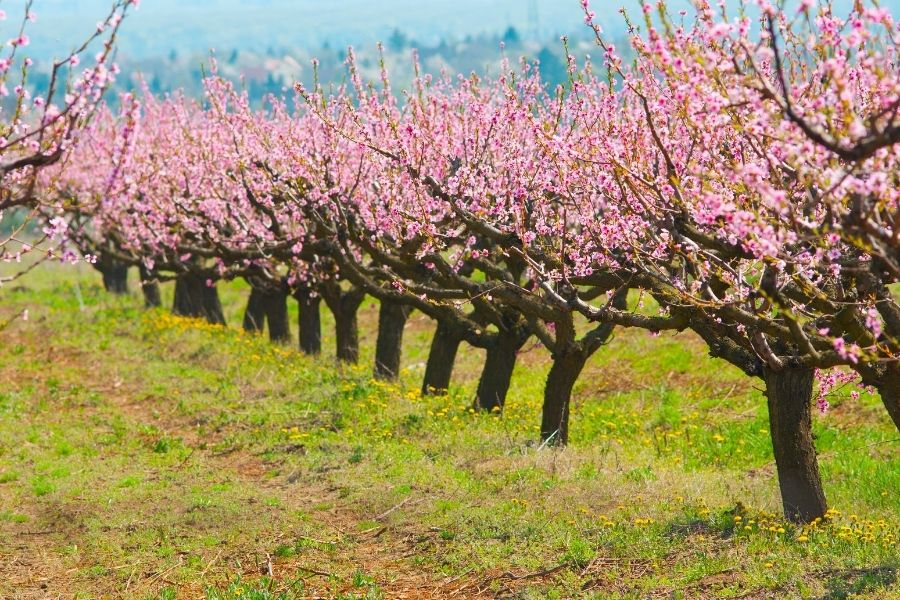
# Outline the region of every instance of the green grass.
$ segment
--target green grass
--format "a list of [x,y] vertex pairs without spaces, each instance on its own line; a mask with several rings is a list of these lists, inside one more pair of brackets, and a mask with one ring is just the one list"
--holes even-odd
[[[504,416],[474,414],[469,407],[483,357],[477,350],[462,349],[449,396],[423,399],[418,393],[432,327],[423,315],[413,315],[406,333],[402,378],[396,385],[370,379],[377,306],[367,301],[361,316],[362,360],[358,367],[335,368],[329,315],[324,314],[325,352],[316,361],[237,330],[172,317],[165,310],[143,311],[136,295],[118,299],[103,293],[93,272],[49,267],[3,293],[0,322],[28,307],[29,321],[16,321],[0,335],[6,354],[0,373],[0,598],[30,589],[38,595],[156,598],[379,598],[432,596],[549,598],[742,597],[899,597],[900,471],[897,434],[876,398],[833,399],[833,411],[814,420],[826,495],[837,512],[815,528],[798,529],[781,521],[764,404],[756,383],[724,363],[706,357],[701,344],[690,335],[652,337],[639,331],[622,331],[593,358],[575,389],[570,447],[560,451],[536,444],[542,383],[550,364],[546,352],[535,346],[521,355]],[[239,324],[246,288],[236,282],[223,287],[222,298],[229,324]]]

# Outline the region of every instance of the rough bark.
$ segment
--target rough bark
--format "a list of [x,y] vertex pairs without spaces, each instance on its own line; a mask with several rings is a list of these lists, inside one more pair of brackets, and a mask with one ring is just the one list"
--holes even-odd
[[401,354],[404,329],[411,310],[409,306],[385,300],[381,300],[379,311],[378,333],[376,344],[374,375],[377,379],[393,380],[398,377],[400,370]]
[[806,523],[824,515],[827,508],[818,467],[813,439],[811,415],[814,369],[786,367],[776,371],[764,366],[763,377],[765,382],[772,442],[785,517],[793,522]]
[[422,386],[422,395],[445,395],[449,387],[451,376],[459,346],[463,340],[462,335],[451,326],[443,321],[439,321],[431,344]]
[[473,408],[490,412],[502,410],[504,406],[519,351],[529,337],[518,331],[509,331],[501,330],[491,344],[486,348],[487,352],[479,382]]
[[297,300],[299,309],[299,346],[301,351],[309,355],[317,355],[321,353],[321,322],[320,309],[321,297],[312,293],[308,288],[301,288],[296,291],[294,295]]
[[101,271],[104,287],[107,291],[114,294],[127,294],[128,290],[127,282],[128,264],[122,261],[102,256],[97,264],[97,268]]
[[365,296],[364,292],[356,288],[343,291],[337,283],[332,282],[323,286],[322,296],[334,316],[335,322],[336,348],[336,357],[338,361],[355,364],[359,359],[358,310]]
[[261,332],[264,328],[265,318],[265,309],[263,303],[263,292],[252,286],[245,310],[242,325],[244,330],[248,332],[257,333]]
[[141,281],[141,286],[146,308],[154,308],[162,305],[161,293],[158,281],[156,279],[155,274],[142,265],[140,265],[139,270]]
[[541,435],[542,442],[548,445],[564,445],[568,443],[569,406],[574,385],[583,369],[589,354],[574,348],[568,351],[559,353],[553,357],[553,362],[546,381],[542,414]]
[[268,326],[270,340],[275,343],[285,344],[290,343],[291,339],[290,326],[288,318],[287,299],[288,294],[286,289],[277,289],[279,290],[268,291],[263,294],[262,303]]

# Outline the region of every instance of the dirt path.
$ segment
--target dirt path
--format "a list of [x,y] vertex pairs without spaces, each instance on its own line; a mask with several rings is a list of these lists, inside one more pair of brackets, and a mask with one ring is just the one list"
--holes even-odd
[[[336,593],[354,592],[353,573],[370,574],[387,598],[425,599],[458,597],[464,590],[466,598],[489,597],[478,593],[479,582],[457,577],[437,579],[430,573],[413,565],[410,559],[421,553],[438,532],[427,529],[420,530],[392,525],[387,518],[403,506],[396,505],[379,515],[360,515],[353,506],[341,499],[338,488],[312,483],[290,474],[272,478],[264,477],[272,465],[243,450],[220,454],[198,449],[204,441],[209,447],[211,440],[201,440],[190,422],[161,414],[142,402],[126,402],[120,405],[121,412],[137,423],[152,423],[168,436],[182,438],[192,453],[188,459],[236,478],[242,486],[253,487],[280,499],[290,512],[315,513],[317,536],[299,536],[307,545],[303,556],[284,558],[272,557],[271,548],[291,539],[291,531],[283,531],[268,542],[269,552],[257,550],[259,543],[247,544],[247,540],[238,540],[217,554],[217,563],[243,568],[237,572],[246,577],[268,576],[276,582],[273,589],[288,589],[303,581],[306,595],[315,598],[332,598]],[[187,597],[203,597],[202,586],[187,584],[180,587]],[[380,525],[360,529],[360,523],[374,521]],[[334,579],[342,580],[335,591]],[[326,510],[315,510],[324,505],[331,506]]]
[[[72,598],[77,590],[92,597],[147,597],[167,588],[176,590],[177,598],[205,598],[205,587],[211,584],[225,585],[239,575],[246,582],[268,576],[271,590],[291,590],[302,597],[329,598],[349,591],[363,595],[366,588],[376,586],[388,598],[423,599],[461,597],[488,597],[478,591],[482,583],[467,576],[440,578],[413,562],[434,542],[439,531],[395,524],[392,518],[405,508],[399,504],[378,515],[364,514],[340,497],[339,489],[292,475],[267,476],[273,465],[244,449],[214,453],[216,439],[200,436],[197,424],[175,410],[171,402],[141,395],[142,383],[123,371],[98,369],[99,353],[37,342],[54,338],[48,326],[3,332],[2,339],[5,346],[19,348],[18,363],[44,363],[48,368],[24,371],[10,362],[0,367],[0,384],[3,390],[33,388],[31,402],[40,402],[61,386],[81,386],[103,400],[95,405],[55,407],[45,413],[28,406],[27,426],[40,430],[65,421],[69,410],[77,410],[80,421],[116,422],[128,432],[152,428],[166,438],[181,439],[188,453],[181,463],[167,470],[201,472],[235,483],[237,489],[252,491],[245,516],[265,525],[249,535],[237,535],[197,557],[179,553],[164,560],[144,554],[97,561],[96,556],[67,557],[86,534],[85,520],[97,514],[98,507],[84,503],[56,500],[53,494],[38,497],[24,492],[25,481],[0,484],[0,510],[28,518],[24,523],[0,519],[0,599]],[[153,504],[167,502],[166,496],[145,498],[137,510],[153,510]],[[302,552],[276,557],[277,548],[302,544]],[[310,515],[311,522],[298,523],[284,520],[284,514]],[[146,473],[149,480],[173,476],[161,469]],[[190,485],[190,476],[177,473],[178,484]],[[181,569],[193,560],[193,580]],[[254,499],[260,495],[278,500],[266,503]],[[203,532],[181,531],[179,535],[199,535]],[[95,462],[101,466],[106,457],[100,455]],[[116,535],[116,526],[110,525],[110,536]],[[374,524],[361,529],[361,523]]]

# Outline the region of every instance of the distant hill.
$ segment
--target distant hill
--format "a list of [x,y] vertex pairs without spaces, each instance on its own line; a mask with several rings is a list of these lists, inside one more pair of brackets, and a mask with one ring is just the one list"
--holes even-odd
[[[140,9],[129,18],[120,46],[122,53],[132,59],[165,56],[173,49],[186,55],[212,49],[263,52],[273,48],[339,48],[349,44],[370,45],[379,40],[386,40],[394,30],[399,30],[420,45],[436,45],[442,40],[454,41],[468,35],[499,34],[512,25],[524,38],[535,40],[584,31],[580,0],[143,0]],[[108,9],[111,0],[35,0],[34,7],[40,20],[33,28],[33,53],[40,58],[64,53],[85,34]],[[637,13],[640,0],[593,0],[592,7],[598,14],[598,21],[613,35],[623,32],[623,22],[617,11],[622,5]],[[4,9],[13,17],[25,2],[4,3]],[[881,4],[892,9],[900,18],[900,0],[882,0]],[[689,5],[689,0],[669,0],[674,9]],[[836,5],[843,11],[852,5],[852,0],[837,0]],[[0,30],[4,34],[17,20],[11,17]]]
[[[207,61],[209,49],[216,49],[223,75],[245,84],[255,100],[299,81],[311,82],[310,58],[321,58],[320,74],[325,82],[340,82],[346,74],[342,63],[347,45],[356,46],[364,76],[372,80],[379,78],[375,42],[382,41],[387,44],[387,59],[394,82],[402,86],[410,81],[409,48],[422,48],[423,67],[431,73],[444,68],[452,72],[494,72],[502,55],[541,60],[543,72],[551,85],[566,79],[565,62],[559,39],[564,33],[572,38],[571,51],[579,57],[596,52],[590,30],[584,25],[580,0],[142,0],[141,6],[128,17],[120,37],[118,59],[125,72],[116,87],[129,90],[142,76],[155,92],[184,88],[190,94],[200,94],[201,65]],[[38,22],[28,28],[32,43],[26,53],[39,61],[39,71],[46,68],[46,58],[64,56],[85,37],[108,10],[111,0],[33,0]],[[591,5],[608,36],[614,40],[624,35],[625,25],[618,8],[624,5],[635,18],[640,14],[640,0],[591,0]],[[11,37],[20,20],[23,0],[2,3],[10,18],[0,24],[0,39]],[[900,19],[900,0],[881,0],[881,5],[890,8]],[[46,85],[46,76],[38,72],[30,79],[36,90]],[[668,0],[672,11],[690,6],[690,0]],[[834,0],[839,10],[848,11],[854,0]],[[501,55],[499,42],[506,42],[507,50]],[[791,11],[797,0],[786,0]]]
[[[121,52],[133,58],[167,55],[172,48],[181,53],[206,52],[209,48],[265,51],[269,48],[319,48],[326,44],[332,47],[372,44],[378,40],[386,40],[396,28],[423,45],[436,44],[441,40],[459,38],[469,34],[499,33],[512,26],[527,36],[543,37],[580,30],[583,26],[579,0],[343,0],[339,2],[328,0],[143,0],[140,9],[130,16],[120,46]],[[64,52],[94,25],[110,4],[107,0],[36,0],[34,9],[39,15],[32,52],[39,55]],[[13,16],[15,9],[6,4],[5,9]]]

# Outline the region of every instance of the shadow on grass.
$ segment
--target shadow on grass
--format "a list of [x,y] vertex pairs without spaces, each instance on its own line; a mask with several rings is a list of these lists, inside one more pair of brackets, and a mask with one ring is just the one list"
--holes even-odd
[[830,570],[826,573],[829,577],[826,586],[828,592],[819,599],[821,600],[842,600],[860,594],[887,588],[894,584],[897,579],[897,567],[878,566],[873,568],[857,569]]

